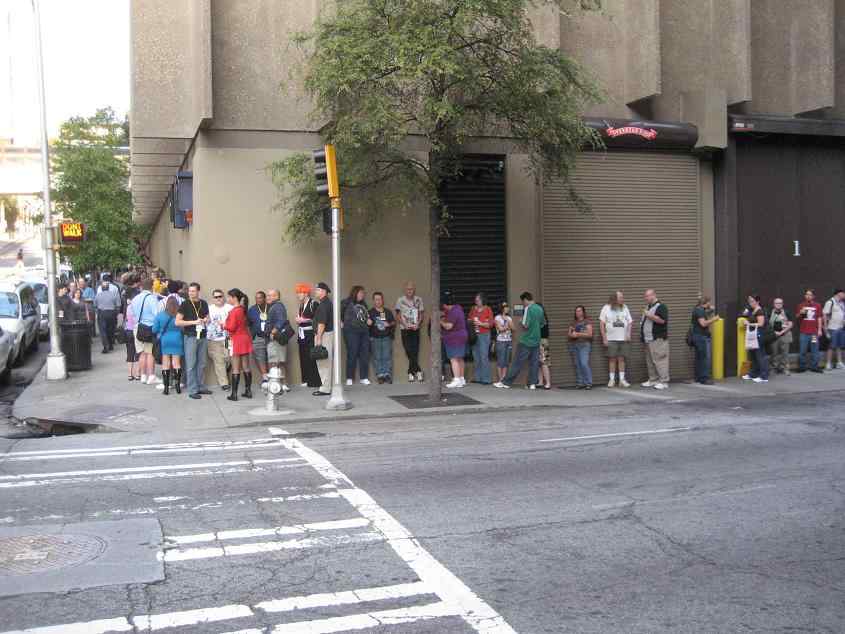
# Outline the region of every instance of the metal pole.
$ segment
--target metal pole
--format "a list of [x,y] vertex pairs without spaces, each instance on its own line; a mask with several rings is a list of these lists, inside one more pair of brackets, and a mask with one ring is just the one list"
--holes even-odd
[[47,124],[46,97],[39,0],[32,0],[32,5],[35,25],[36,55],[40,114],[41,118],[41,143],[43,186],[43,230],[45,234],[45,266],[47,278],[48,294],[50,338],[50,351],[47,358],[46,375],[48,380],[62,380],[67,378],[66,360],[61,348],[58,326],[58,312],[56,298],[56,254],[53,247],[50,189],[49,141]]
[[333,375],[332,390],[330,398],[326,405],[327,410],[348,410],[352,405],[344,396],[340,365],[341,351],[340,312],[340,212],[338,200],[332,200],[332,272],[333,304]]

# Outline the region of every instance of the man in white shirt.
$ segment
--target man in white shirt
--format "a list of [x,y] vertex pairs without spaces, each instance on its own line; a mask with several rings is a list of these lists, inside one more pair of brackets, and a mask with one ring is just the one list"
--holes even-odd
[[622,291],[617,291],[610,296],[608,303],[602,309],[599,317],[602,340],[607,349],[607,353],[609,364],[609,378],[608,387],[615,387],[618,373],[618,386],[625,388],[631,387],[626,378],[626,359],[630,345],[631,336],[632,316],[624,301],[624,297]]
[[408,359],[408,378],[409,382],[417,381],[421,382],[425,379],[418,360],[420,345],[420,328],[423,323],[425,311],[423,301],[416,293],[416,287],[414,282],[410,281],[405,284],[404,294],[396,301],[395,310],[400,329],[402,343]]
[[[827,359],[826,370],[845,368],[843,361],[843,349],[845,349],[845,290],[840,289],[826,302],[823,308],[824,325],[830,343],[827,352]],[[837,355],[837,361],[835,365],[833,360],[834,350]]]
[[227,303],[224,292],[220,289],[213,289],[212,294],[212,302],[209,308],[209,318],[207,334],[208,346],[208,357],[212,364],[218,383],[223,391],[229,391],[229,383],[226,365],[227,358],[226,339],[226,332],[223,327],[227,317],[233,306]]

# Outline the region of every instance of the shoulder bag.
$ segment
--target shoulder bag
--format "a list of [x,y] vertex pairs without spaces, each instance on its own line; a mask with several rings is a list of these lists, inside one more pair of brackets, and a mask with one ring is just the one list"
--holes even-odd
[[138,340],[144,343],[154,343],[156,339],[155,335],[153,332],[152,326],[141,323],[140,319],[143,314],[143,310],[145,302],[150,297],[149,293],[142,301],[137,328],[137,334],[136,336]]

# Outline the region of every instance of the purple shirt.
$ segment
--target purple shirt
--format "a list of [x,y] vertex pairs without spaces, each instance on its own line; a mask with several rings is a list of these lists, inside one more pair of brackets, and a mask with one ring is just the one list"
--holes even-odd
[[454,304],[446,315],[446,321],[455,325],[451,330],[443,330],[442,338],[446,346],[455,347],[465,345],[468,339],[466,327],[466,320],[463,309],[460,305]]

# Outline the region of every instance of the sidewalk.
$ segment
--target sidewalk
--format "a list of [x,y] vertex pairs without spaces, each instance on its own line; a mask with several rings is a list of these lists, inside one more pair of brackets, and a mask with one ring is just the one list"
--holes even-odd
[[[154,387],[127,381],[124,356],[119,351],[105,356],[94,351],[94,369],[86,372],[76,372],[65,382],[47,383],[43,370],[18,399],[13,407],[13,415],[20,419],[29,417],[76,422],[97,423],[117,431],[154,432],[178,432],[233,428],[291,421],[302,422],[383,417],[441,416],[490,410],[519,410],[536,407],[570,407],[577,408],[631,404],[737,398],[831,391],[845,388],[845,370],[829,372],[822,375],[809,373],[775,378],[768,384],[758,384],[733,378],[708,387],[695,384],[672,383],[670,389],[661,392],[636,386],[629,389],[597,388],[589,392],[572,389],[532,390],[517,388],[506,390],[473,384],[457,392],[476,400],[478,404],[424,409],[409,409],[389,397],[425,393],[427,387],[417,384],[354,386],[344,390],[353,407],[349,411],[331,412],[323,409],[326,399],[311,396],[311,389],[296,387],[282,398],[282,407],[293,413],[276,416],[254,416],[249,411],[264,407],[264,393],[254,385],[255,398],[230,402],[219,388],[213,388],[213,394],[196,401],[174,393],[166,397]],[[443,389],[446,395],[455,391]]]

